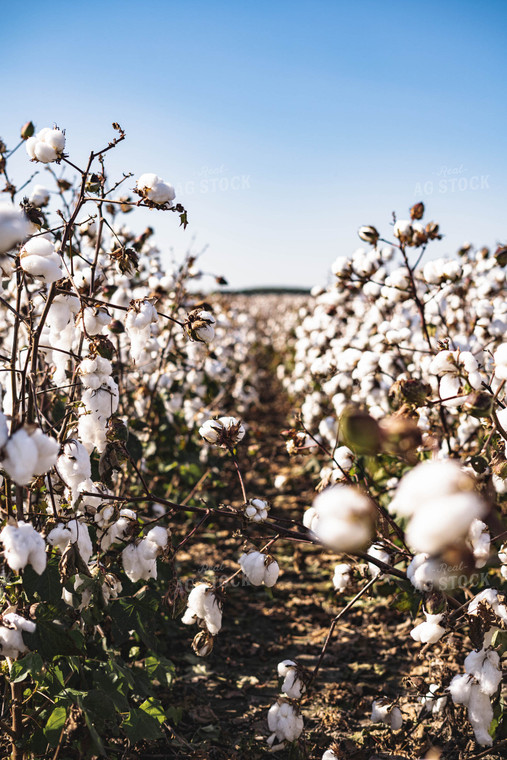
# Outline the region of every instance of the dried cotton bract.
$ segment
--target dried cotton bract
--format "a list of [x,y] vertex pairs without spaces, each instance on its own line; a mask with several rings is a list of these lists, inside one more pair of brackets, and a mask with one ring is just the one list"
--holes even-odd
[[375,513],[373,505],[370,499],[358,490],[349,486],[337,485],[326,489],[316,497],[311,508],[306,511],[303,522],[323,543],[338,552],[351,552],[363,550],[370,542],[373,536],[375,523]]

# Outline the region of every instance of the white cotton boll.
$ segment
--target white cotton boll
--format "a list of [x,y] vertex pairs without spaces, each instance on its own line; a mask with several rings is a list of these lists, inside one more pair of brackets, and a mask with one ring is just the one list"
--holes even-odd
[[4,625],[0,626],[0,655],[14,659],[21,653],[28,651],[28,648],[24,642],[22,632],[34,633],[36,629],[36,624],[32,621],[28,620],[13,612],[3,614],[2,618]]
[[374,513],[371,501],[358,490],[349,486],[336,485],[324,490],[314,499],[313,506],[315,512],[311,517],[311,529],[323,543],[338,552],[352,552],[364,549],[372,539],[374,528]]
[[385,698],[381,698],[380,700],[375,700],[372,704],[371,722],[375,723],[380,722],[391,726],[392,730],[399,730],[402,725],[402,715],[400,710],[398,707],[394,706]]
[[395,731],[401,730],[403,719],[401,711],[398,707],[394,707],[391,711],[390,718],[390,722],[391,728]]
[[267,743],[273,745],[275,738],[280,742],[286,741],[291,742],[295,741],[301,734],[304,726],[303,719],[296,709],[293,705],[280,699],[268,710],[268,724],[269,730],[273,732]]
[[[134,511],[127,509],[122,509],[120,512],[120,517],[116,522],[109,526],[107,530],[101,538],[101,549],[106,552],[113,544],[125,541],[130,531],[132,524],[137,521],[137,517]],[[104,523],[106,523],[106,519],[110,519],[109,515],[104,509]]]
[[326,750],[323,755],[321,760],[338,760],[338,759],[335,753],[331,750]]
[[349,564],[345,563],[341,563],[336,565],[334,569],[333,581],[333,585],[336,591],[341,592],[345,590],[349,584],[351,580],[352,568]]
[[263,581],[265,586],[269,587],[273,587],[276,583],[279,575],[279,566],[277,562],[270,557],[270,561],[265,565],[264,579]]
[[410,238],[412,234],[413,229],[412,224],[409,220],[398,220],[394,225],[393,229],[393,233],[395,237],[404,242]]
[[497,349],[494,353],[493,357],[495,364],[495,375],[498,380],[503,380],[507,379],[507,343],[502,343]]
[[167,546],[168,540],[168,534],[167,529],[161,526],[156,526],[147,533],[146,538],[150,541],[155,544],[160,548],[163,549]]
[[447,696],[435,697],[440,688],[437,684],[431,684],[428,691],[424,697],[421,697],[421,702],[426,712],[436,715],[442,712],[447,702]]
[[408,544],[417,552],[424,552],[431,555],[440,553],[445,548],[466,536],[473,520],[482,517],[486,511],[486,505],[477,493],[463,493],[442,497],[426,503],[425,508],[414,515],[407,526],[406,537]]
[[93,553],[93,548],[87,525],[83,522],[75,520],[70,520],[67,524],[59,523],[47,536],[48,543],[58,548],[63,554],[69,543],[76,544],[80,555],[86,565],[88,563]]
[[23,247],[20,252],[20,263],[23,270],[34,277],[43,279],[47,283],[55,282],[63,277],[62,262],[60,255],[56,252],[54,246],[50,241],[43,237],[36,237],[30,239]]
[[84,386],[93,390],[97,390],[102,385],[108,382],[109,378],[112,373],[112,364],[108,359],[98,356],[94,357],[88,357],[82,360],[78,366],[78,371]]
[[228,446],[234,446],[242,440],[245,434],[245,429],[243,424],[235,417],[228,416],[222,417],[216,420],[207,420],[199,429],[199,434],[209,443],[225,448]]
[[242,568],[243,572],[250,582],[253,585],[257,586],[263,584],[265,565],[264,563],[265,557],[262,553],[254,551],[247,554],[242,554],[239,560],[240,565]]
[[39,161],[43,163],[50,163],[56,161],[62,157],[65,146],[65,135],[61,130],[54,128],[44,128],[35,135],[29,138],[25,144],[26,150],[31,160]]
[[34,205],[39,208],[46,206],[49,202],[50,196],[49,190],[42,185],[36,184],[33,188],[31,194],[29,198],[30,203]]
[[144,569],[139,559],[137,548],[134,544],[129,544],[122,552],[122,563],[124,571],[128,578],[134,583],[140,580],[143,576],[143,571]]
[[36,445],[37,451],[37,461],[33,470],[33,474],[38,476],[46,474],[57,462],[60,446],[59,441],[44,434],[40,429],[36,429],[30,436],[31,441]]
[[1,463],[2,467],[17,485],[27,485],[31,480],[36,469],[39,457],[37,443],[33,440],[26,430],[20,428],[10,437],[4,447],[5,457]]
[[428,554],[424,553],[419,553],[414,556],[407,568],[407,577],[414,587],[420,591],[426,591],[430,590],[440,577],[439,563],[430,559]]
[[284,679],[281,690],[283,694],[291,699],[300,699],[307,689],[299,674],[299,669],[297,663],[291,660],[284,660],[278,664],[278,676]]
[[246,518],[254,522],[261,522],[267,519],[268,513],[270,506],[269,502],[255,497],[247,502],[244,512]]
[[454,703],[467,705],[470,698],[471,689],[473,682],[471,677],[467,674],[455,675],[449,686],[449,691]]
[[483,746],[492,746],[493,740],[488,730],[493,720],[493,710],[490,699],[481,689],[478,685],[472,684],[470,690],[470,694],[468,704],[468,716],[473,729],[476,741]]
[[0,534],[0,540],[4,547],[4,551],[5,559],[10,568],[18,572],[24,568],[27,564],[31,565],[37,574],[41,575],[45,571],[47,561],[45,549],[45,543],[43,537],[34,529],[32,525],[23,521],[19,521],[17,525],[6,525],[2,530]]
[[[379,560],[385,564],[390,565],[390,554],[380,545],[373,544],[368,550],[367,554]],[[368,569],[372,577],[377,577],[381,574],[382,570],[378,566],[373,563],[368,563]]]
[[176,194],[174,189],[171,184],[166,183],[157,175],[153,173],[145,173],[139,177],[136,183],[137,189],[142,196],[157,204],[162,205],[174,201]]
[[476,569],[484,566],[489,558],[490,548],[490,535],[486,524],[478,519],[474,519],[470,526],[467,537],[467,542],[470,546],[474,555]]
[[[88,607],[92,597],[92,592],[90,588],[83,588],[87,576],[82,576],[77,573],[73,586],[74,590],[81,598],[79,605],[74,608],[80,611]],[[69,606],[74,606],[73,593],[64,588],[62,590],[62,600]]]
[[346,446],[340,446],[335,450],[334,455],[334,459],[341,470],[348,472],[354,464],[354,455],[352,451]]
[[451,460],[429,460],[419,464],[407,473],[401,479],[394,498],[389,506],[389,511],[401,516],[409,517],[420,509],[425,509],[426,503],[444,496],[461,492],[474,491],[474,479],[462,469],[458,463]]
[[84,326],[87,334],[91,336],[100,334],[105,326],[109,325],[112,320],[112,317],[106,309],[102,307],[97,308],[85,307],[82,317]]
[[23,211],[8,203],[1,202],[0,205],[0,255],[6,253],[13,248],[16,244],[24,241],[30,233],[31,225],[28,219]]
[[181,621],[186,624],[191,624],[203,619],[210,634],[215,635],[220,631],[222,620],[222,614],[217,597],[211,587],[206,584],[199,584],[192,589],[189,595],[187,602],[187,609]]
[[426,612],[426,621],[420,624],[411,630],[410,634],[413,639],[424,644],[432,644],[437,642],[442,637],[445,632],[445,628],[439,625],[443,618],[443,614],[432,615]]
[[57,464],[58,471],[63,480],[72,491],[76,490],[81,482],[91,477],[91,466],[89,454],[81,443],[75,440],[71,440],[64,444],[63,453],[58,457]]

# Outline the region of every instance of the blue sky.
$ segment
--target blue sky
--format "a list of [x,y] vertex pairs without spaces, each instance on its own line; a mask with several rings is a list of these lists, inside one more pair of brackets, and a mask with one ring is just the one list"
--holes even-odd
[[[66,129],[69,157],[79,164],[91,149],[104,146],[111,137],[111,121],[120,122],[128,138],[112,155],[108,165],[113,173],[153,171],[176,186],[179,200],[188,208],[190,225],[183,233],[172,214],[141,213],[133,226],[154,225],[162,251],[208,248],[200,263],[203,269],[225,275],[233,287],[275,284],[308,286],[325,281],[333,259],[358,247],[357,226],[371,222],[387,233],[392,210],[402,218],[411,204],[423,199],[429,218],[439,221],[446,238],[434,246],[433,255],[450,254],[465,241],[492,246],[506,240],[507,162],[505,147],[507,101],[505,84],[507,4],[499,1],[395,2],[298,2],[169,1],[53,2],[47,5],[28,0],[3,4],[0,37],[3,61],[0,136],[13,145],[22,123],[31,118],[39,128],[55,123]],[[21,155],[15,165],[17,179],[26,178],[32,168]]]

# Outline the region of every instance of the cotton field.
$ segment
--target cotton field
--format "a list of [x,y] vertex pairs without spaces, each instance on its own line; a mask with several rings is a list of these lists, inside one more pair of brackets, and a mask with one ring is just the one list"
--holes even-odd
[[[231,293],[219,275],[210,289],[192,252],[174,263],[156,233],[158,215],[169,214],[175,226],[191,224],[191,210],[182,206],[170,179],[148,171],[137,177],[107,175],[108,155],[127,135],[114,123],[111,143],[92,152],[85,167],[74,164],[63,127],[24,125],[18,147],[0,142],[1,171],[10,185],[0,205],[0,396],[2,610],[0,621],[2,756],[16,758],[264,758],[356,759],[501,757],[507,740],[502,673],[507,640],[507,458],[507,351],[506,246],[491,250],[468,245],[435,259],[431,243],[442,238],[446,220],[434,221],[422,202],[405,209],[381,230],[366,223],[358,231],[358,249],[331,262],[328,285],[309,283],[308,293]],[[38,178],[18,187],[8,162],[17,149],[25,152],[26,174],[36,165]],[[153,226],[137,228],[136,210],[149,209]]]

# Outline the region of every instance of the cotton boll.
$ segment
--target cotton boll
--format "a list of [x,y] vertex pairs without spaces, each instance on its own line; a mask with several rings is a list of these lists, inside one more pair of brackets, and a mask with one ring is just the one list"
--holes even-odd
[[[382,545],[377,544],[373,544],[368,550],[367,554],[379,560],[388,566],[390,563],[390,554],[384,549]],[[377,577],[381,574],[382,570],[375,564],[370,562],[368,565],[368,569],[372,577]]]
[[87,334],[91,336],[102,333],[104,328],[111,323],[112,318],[108,311],[103,307],[94,308],[92,307],[85,307],[82,317],[84,326]]
[[472,684],[470,690],[470,694],[468,704],[468,716],[473,729],[476,740],[481,746],[492,746],[493,740],[488,730],[493,720],[493,710],[490,699],[480,688],[478,685]]
[[36,629],[36,624],[32,621],[28,620],[13,612],[9,612],[2,615],[1,618],[4,625],[0,625],[0,653],[2,656],[14,659],[21,653],[28,651],[28,648],[24,642],[22,632],[34,633]]
[[91,478],[91,468],[90,457],[84,446],[78,441],[71,439],[65,443],[63,450],[57,461],[57,468],[60,475],[68,487],[73,491],[77,491],[78,486],[85,480]]
[[424,697],[421,697],[421,702],[426,712],[436,715],[442,712],[447,702],[447,696],[435,697],[440,688],[437,684],[431,684],[428,691]]
[[470,526],[467,537],[467,542],[473,551],[476,569],[484,566],[489,558],[490,548],[490,535],[486,524],[478,519],[474,519]]
[[287,741],[291,742],[295,741],[301,734],[304,726],[303,719],[294,706],[280,698],[268,711],[268,724],[269,730],[273,732],[267,741],[271,746],[276,738],[279,742]]
[[17,525],[6,525],[2,530],[0,534],[0,541],[3,545],[5,558],[10,568],[18,572],[22,570],[27,564],[31,565],[37,574],[41,575],[44,571],[46,567],[46,561],[45,543],[43,537],[34,529],[32,525],[23,521],[19,521]]
[[375,515],[373,506],[369,498],[356,489],[349,486],[336,485],[324,490],[315,498],[311,515],[311,529],[323,543],[338,552],[351,552],[363,550],[371,540],[374,531]]
[[284,695],[291,699],[300,699],[306,690],[306,686],[304,682],[301,678],[301,671],[297,663],[291,660],[284,660],[278,664],[278,676],[284,679],[281,690]]
[[57,462],[58,454],[60,449],[60,445],[57,440],[46,435],[39,429],[36,429],[30,436],[31,442],[36,445],[38,458],[33,471],[33,474],[38,476],[46,474]]
[[24,241],[30,233],[31,226],[28,219],[23,211],[8,203],[1,202],[0,205],[0,255],[4,254],[11,250],[16,244]]
[[156,526],[147,533],[147,539],[158,546],[159,548],[163,549],[167,546],[168,540],[168,534],[167,529],[161,526]]
[[417,552],[424,552],[432,555],[440,553],[448,546],[466,537],[472,521],[483,516],[486,511],[486,506],[478,494],[464,492],[435,499],[426,503],[425,508],[417,512],[410,521],[406,531],[406,538],[409,545]]
[[213,635],[217,635],[221,627],[222,619],[222,614],[219,602],[213,590],[206,584],[198,584],[190,593],[187,602],[187,609],[181,621],[187,625],[203,620],[208,631]]
[[69,521],[66,525],[64,523],[60,523],[48,534],[47,539],[50,544],[57,547],[63,553],[69,544],[76,544],[80,555],[84,563],[87,565],[93,553],[93,549],[87,525],[83,522],[78,521],[74,519]]
[[449,686],[449,690],[454,703],[467,705],[469,701],[473,679],[467,674],[455,675]]
[[474,487],[474,479],[455,462],[451,460],[426,461],[419,464],[402,477],[393,500],[389,507],[389,511],[401,516],[409,517],[421,509],[425,508],[427,502],[457,493],[473,491]]
[[49,190],[42,185],[36,184],[33,188],[30,196],[29,201],[38,208],[42,208],[49,203],[50,195]]
[[269,502],[259,498],[255,498],[248,501],[245,506],[244,513],[246,518],[254,522],[261,522],[267,519],[268,513],[270,506]]
[[374,723],[380,722],[391,726],[392,730],[399,730],[402,725],[402,715],[400,709],[392,704],[389,700],[382,698],[373,702],[372,705],[371,721]]
[[0,411],[0,450],[4,447],[7,441],[8,437],[8,432],[7,419],[4,413]]
[[65,146],[65,136],[63,132],[56,128],[44,128],[38,132],[35,136],[30,137],[25,144],[26,150],[31,160],[46,163],[50,163],[58,160],[62,157]]
[[419,591],[429,591],[439,579],[440,573],[437,561],[430,559],[428,554],[424,553],[415,554],[407,569],[407,577],[414,587]]
[[352,567],[346,563],[342,563],[335,566],[334,570],[333,581],[333,585],[336,591],[341,592],[345,590],[349,584],[351,579]]
[[216,420],[208,420],[199,428],[199,434],[209,443],[225,448],[234,446],[242,440],[245,434],[245,429],[242,423],[235,417],[227,416],[229,417],[222,417]]
[[439,625],[443,618],[443,614],[432,615],[428,613],[425,613],[427,621],[420,624],[411,630],[410,634],[415,641],[418,641],[424,644],[432,644],[437,642],[442,637],[445,632],[445,628]]
[[169,184],[165,183],[158,175],[151,173],[145,173],[138,178],[136,184],[139,194],[158,205],[162,205],[169,203],[172,205],[176,195],[174,188]]
[[47,284],[63,278],[62,261],[60,255],[56,252],[53,244],[47,239],[43,237],[33,237],[23,247],[20,252],[20,263],[23,270],[34,277],[43,279]]
[[37,467],[39,459],[39,452],[36,440],[34,441],[27,431],[22,428],[20,428],[10,437],[4,447],[5,457],[1,463],[2,467],[17,485],[26,485],[30,482]]

